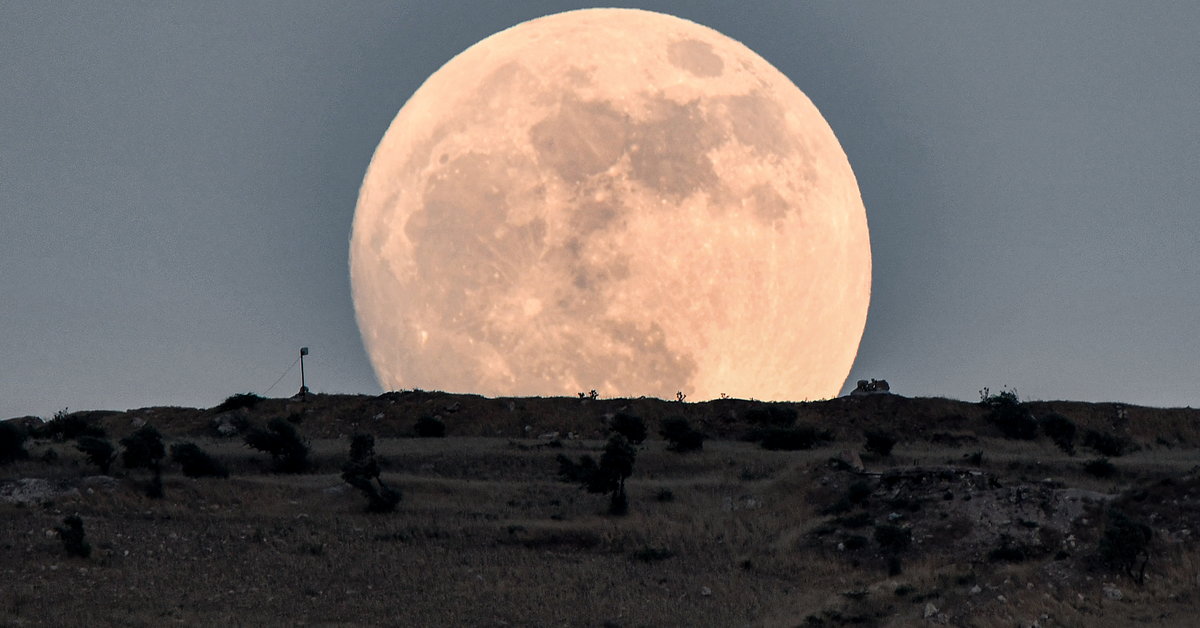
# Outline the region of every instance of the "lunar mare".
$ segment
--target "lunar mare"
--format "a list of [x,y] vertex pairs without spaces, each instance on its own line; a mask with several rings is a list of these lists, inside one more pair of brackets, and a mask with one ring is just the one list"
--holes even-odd
[[638,10],[590,9],[541,17],[488,37],[449,61],[423,84],[397,114],[373,156],[361,189],[351,236],[350,267],[354,303],[363,341],[384,389],[421,388],[492,395],[568,395],[595,388],[604,395],[709,398],[723,394],[772,400],[824,398],[837,395],[857,354],[869,303],[871,264],[866,216],[853,171],[831,129],[809,99],[777,70],[745,46],[713,30],[675,17]]

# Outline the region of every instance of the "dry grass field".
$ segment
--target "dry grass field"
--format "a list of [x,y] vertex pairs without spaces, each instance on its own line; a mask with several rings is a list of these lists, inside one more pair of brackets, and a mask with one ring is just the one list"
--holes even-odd
[[[0,467],[0,624],[12,625],[766,626],[1057,626],[1200,625],[1200,476],[1200,412],[1058,402],[1023,404],[1035,417],[1058,412],[1078,426],[1126,438],[1137,450],[1110,458],[1116,475],[1098,478],[1083,467],[1099,455],[1082,446],[1070,456],[1041,435],[1031,440],[1006,439],[981,404],[885,396],[800,404],[723,400],[698,404],[653,400],[493,399],[411,391],[374,397],[313,395],[309,400],[266,400],[242,410],[163,408],[73,415],[104,429],[114,444],[147,421],[170,443],[193,442],[229,467],[229,478],[188,478],[172,462],[164,466],[164,498],[145,496],[149,472],[116,464],[103,476],[68,440],[36,436],[25,443],[29,456]],[[621,411],[643,417],[651,436],[640,446],[628,486],[630,514],[607,516],[607,498],[558,480],[556,456],[600,455],[607,417]],[[310,443],[312,467],[303,474],[273,474],[268,456],[245,446],[240,432],[218,435],[224,422],[244,428],[287,417]],[[374,433],[383,479],[404,493],[396,511],[368,514],[365,499],[339,477],[352,433]],[[783,419],[829,432],[809,450],[771,451],[741,439],[772,407],[789,408]],[[1105,562],[1102,548],[1116,509],[1150,529],[1143,578]],[[657,428],[669,416],[683,417],[709,436],[700,452],[669,452]],[[87,558],[69,556],[54,529],[73,513],[81,517],[92,552]],[[887,429],[900,438],[890,456],[863,453],[864,430]],[[445,438],[413,438],[413,423],[422,416],[438,416],[448,428]],[[864,469],[836,462],[845,452],[861,453]]]

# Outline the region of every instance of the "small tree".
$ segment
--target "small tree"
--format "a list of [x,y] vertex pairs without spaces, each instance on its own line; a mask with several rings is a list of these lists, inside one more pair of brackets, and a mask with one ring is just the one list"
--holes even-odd
[[702,450],[705,437],[703,433],[693,429],[685,418],[679,417],[673,417],[664,420],[659,434],[669,443],[667,449],[680,453]]
[[865,433],[866,440],[863,448],[868,452],[883,457],[889,457],[898,440],[893,434],[879,430],[870,430]]
[[393,511],[401,499],[401,493],[385,484],[380,477],[381,470],[375,455],[374,446],[374,436],[367,434],[357,434],[352,438],[349,461],[343,466],[342,479],[365,494],[368,500],[367,508],[368,512],[384,513]]
[[[1131,518],[1115,508],[1110,508],[1107,514],[1107,522],[1104,534],[1099,543],[1099,551],[1102,558],[1109,565],[1120,569],[1140,584],[1144,582],[1145,569],[1149,556],[1149,545],[1154,535],[1150,527]],[[1140,558],[1140,570],[1137,565]]]
[[39,431],[39,436],[52,439],[58,442],[73,440],[82,435],[91,436],[102,438],[106,436],[105,430],[101,426],[90,423],[79,413],[69,413],[67,408],[56,412],[52,418],[43,425]]
[[631,475],[636,456],[636,449],[624,435],[617,433],[611,435],[600,458],[599,464],[590,456],[582,456],[578,464],[561,454],[557,456],[560,477],[565,481],[576,483],[591,493],[610,493],[609,514],[619,516],[628,514],[628,501],[625,489],[625,481]]
[[1038,419],[1043,433],[1053,441],[1063,452],[1073,456],[1075,452],[1074,444],[1077,430],[1074,422],[1061,414],[1052,413]]
[[0,465],[26,458],[28,454],[24,446],[27,436],[26,432],[11,422],[1,422],[0,427]]
[[1037,437],[1038,423],[1026,407],[1019,400],[1016,390],[1005,390],[995,395],[989,395],[986,387],[981,393],[981,403],[991,409],[988,420],[997,426],[1006,438],[1024,440],[1031,440]]
[[647,435],[647,430],[644,421],[639,417],[621,412],[613,416],[609,424],[609,428],[612,432],[624,436],[627,441],[635,445],[641,444],[645,439]]
[[119,441],[124,448],[122,455],[123,465],[129,469],[144,468],[149,469],[153,475],[150,483],[147,487],[147,496],[160,499],[163,495],[161,472],[161,461],[165,454],[165,450],[160,433],[151,424],[145,424],[130,436]]
[[116,450],[112,443],[106,439],[92,436],[80,436],[76,443],[76,449],[83,453],[89,462],[97,466],[102,474],[109,475],[111,464],[117,457]]
[[82,519],[77,515],[71,515],[63,519],[63,525],[55,528],[56,532],[63,543],[65,549],[69,555],[84,558],[89,558],[92,549],[86,539]]
[[228,471],[223,464],[194,443],[173,444],[170,449],[172,460],[180,465],[185,476],[194,478],[205,477],[228,478]]
[[232,395],[228,397],[220,404],[213,409],[217,412],[224,412],[241,409],[252,409],[264,400],[264,398],[254,393],[247,392]]
[[272,456],[275,471],[286,473],[302,473],[309,469],[309,448],[306,442],[302,439],[294,426],[286,420],[277,417],[269,421],[266,429],[254,427],[245,436],[245,443],[255,449],[268,453]]

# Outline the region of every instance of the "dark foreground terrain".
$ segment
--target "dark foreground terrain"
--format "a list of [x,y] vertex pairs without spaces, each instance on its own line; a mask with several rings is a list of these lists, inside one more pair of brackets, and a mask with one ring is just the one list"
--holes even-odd
[[[121,412],[61,413],[51,421],[15,419],[0,437],[22,441],[0,468],[0,623],[7,625],[105,625],[830,626],[853,625],[1057,626],[1200,625],[1200,411],[1061,402],[1022,403],[1005,393],[977,403],[878,395],[799,404],[770,404],[741,400],[686,403],[646,399],[499,399],[414,391],[373,396],[310,395],[307,400],[234,397],[215,409],[150,408]],[[627,483],[629,515],[609,516],[608,497],[559,480],[557,455],[598,457],[616,416],[639,417],[648,429]],[[147,497],[154,481],[149,467],[125,466],[120,442],[148,423],[161,433],[166,445],[194,442],[227,469],[228,477],[187,477],[167,453],[162,460],[162,498]],[[353,434],[372,433],[383,480],[404,495],[393,513],[368,513],[366,497],[341,479]],[[275,473],[272,456],[246,446],[246,436],[272,419],[286,420],[311,447],[300,473]],[[673,452],[658,430],[670,418],[682,418],[707,437],[701,451]],[[86,434],[115,445],[115,460],[105,474],[75,446]],[[91,553],[72,557],[57,531],[70,515],[79,515]],[[445,437],[415,437],[414,427],[420,419],[445,426]]]

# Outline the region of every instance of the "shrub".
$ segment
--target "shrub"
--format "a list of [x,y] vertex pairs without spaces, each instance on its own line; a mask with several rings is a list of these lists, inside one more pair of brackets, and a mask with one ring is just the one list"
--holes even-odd
[[275,471],[286,473],[301,473],[309,469],[309,447],[302,439],[294,426],[285,420],[277,417],[268,422],[266,429],[255,427],[246,434],[245,441],[248,446],[271,455],[273,460]]
[[983,395],[982,403],[991,409],[987,419],[997,426],[1006,438],[1024,440],[1031,440],[1037,437],[1038,422],[1020,401],[1015,390],[1011,391],[1006,390],[996,395],[986,395],[986,388]]
[[165,454],[165,450],[160,433],[151,424],[145,424],[130,436],[119,441],[124,448],[122,456],[124,466],[131,469],[138,468],[152,468],[161,461]]
[[556,457],[559,467],[558,474],[562,480],[578,484],[591,493],[611,493],[609,515],[625,515],[628,510],[628,502],[625,490],[625,481],[631,475],[636,456],[636,450],[624,435],[617,433],[610,437],[600,458],[599,465],[591,456],[583,455],[578,463],[561,454]]
[[663,503],[670,502],[674,501],[674,493],[670,489],[665,488],[658,490],[655,496],[656,501]]
[[[1145,568],[1148,561],[1148,547],[1152,539],[1152,531],[1150,527],[1129,517],[1119,510],[1110,508],[1107,514],[1106,528],[1099,544],[1100,555],[1107,565],[1120,569],[1140,584],[1144,581]],[[1139,557],[1142,561],[1138,574],[1134,573]]]
[[102,474],[107,475],[110,471],[111,463],[117,458],[116,450],[113,444],[106,439],[89,436],[80,436],[76,443],[76,449],[83,453],[89,462],[97,466]]
[[1009,535],[1005,534],[1001,534],[999,541],[999,545],[991,550],[988,555],[989,562],[1001,562],[1020,563],[1031,557],[1025,547],[1019,544],[1015,543],[1013,538]]
[[446,429],[444,423],[440,418],[426,415],[419,418],[414,427],[414,431],[418,437],[427,438],[440,438],[445,436]]
[[874,538],[881,548],[887,551],[900,551],[906,548],[910,545],[912,537],[911,529],[891,524],[880,524],[875,526],[874,533]]
[[851,504],[859,504],[867,500],[872,492],[872,488],[868,482],[860,480],[849,485],[847,489],[846,498]]
[[213,409],[217,412],[224,412],[241,409],[251,410],[264,400],[264,398],[254,393],[246,392],[232,395],[228,397]]
[[44,438],[50,438],[56,441],[65,441],[75,439],[83,435],[103,438],[107,435],[102,427],[89,423],[80,413],[70,414],[65,407],[63,410],[56,412],[52,419],[44,424],[39,431],[39,435]]
[[77,515],[72,515],[63,519],[63,525],[55,528],[58,535],[68,555],[89,558],[92,548],[86,539],[82,519]]
[[761,446],[765,449],[790,451],[810,449],[822,440],[828,440],[828,435],[810,426],[801,425],[789,428],[774,428],[765,430],[761,435]]
[[877,430],[870,430],[865,433],[866,442],[864,448],[867,452],[875,454],[882,457],[890,456],[892,450],[896,444],[898,439],[892,434],[888,432]]
[[747,422],[757,425],[787,428],[793,426],[797,420],[798,414],[794,407],[776,404],[759,404],[746,411],[745,418]]
[[152,498],[163,498],[163,491],[161,475],[161,460],[166,453],[162,441],[161,435],[151,424],[145,424],[130,436],[119,441],[123,447],[122,458],[124,466],[129,469],[146,468],[152,472],[152,478],[146,489],[147,495]]
[[667,449],[679,453],[702,450],[705,438],[704,434],[692,428],[686,419],[679,417],[673,417],[664,420],[660,432],[664,439],[668,441]]
[[1133,450],[1133,443],[1127,439],[1111,434],[1089,429],[1085,434],[1082,442],[1084,446],[1092,449],[1103,456],[1112,457],[1118,457]]
[[1039,422],[1042,432],[1064,452],[1073,456],[1075,452],[1074,444],[1076,435],[1076,427],[1075,423],[1063,415],[1056,413],[1052,413],[1040,418]]
[[1117,471],[1116,467],[1106,458],[1097,458],[1084,463],[1084,471],[1093,476],[1104,479],[1112,477],[1116,475]]
[[860,549],[866,546],[868,542],[867,537],[860,535],[847,535],[842,539],[842,544],[845,549],[852,550]]
[[173,444],[170,449],[172,460],[181,465],[184,475],[191,478],[206,477],[212,477],[225,478],[229,475],[226,467],[198,446],[192,443]]
[[375,438],[369,434],[355,434],[351,441],[350,460],[342,466],[342,479],[355,488],[364,493],[368,500],[367,512],[384,513],[394,511],[402,497],[399,491],[386,485],[380,477],[380,466],[376,458],[374,448]]
[[13,461],[26,458],[28,454],[24,446],[27,436],[23,430],[11,422],[1,422],[0,427],[0,464],[6,464]]
[[647,435],[647,430],[644,421],[639,417],[625,413],[618,413],[612,417],[609,423],[609,429],[614,433],[624,436],[627,441],[635,445],[643,443]]

